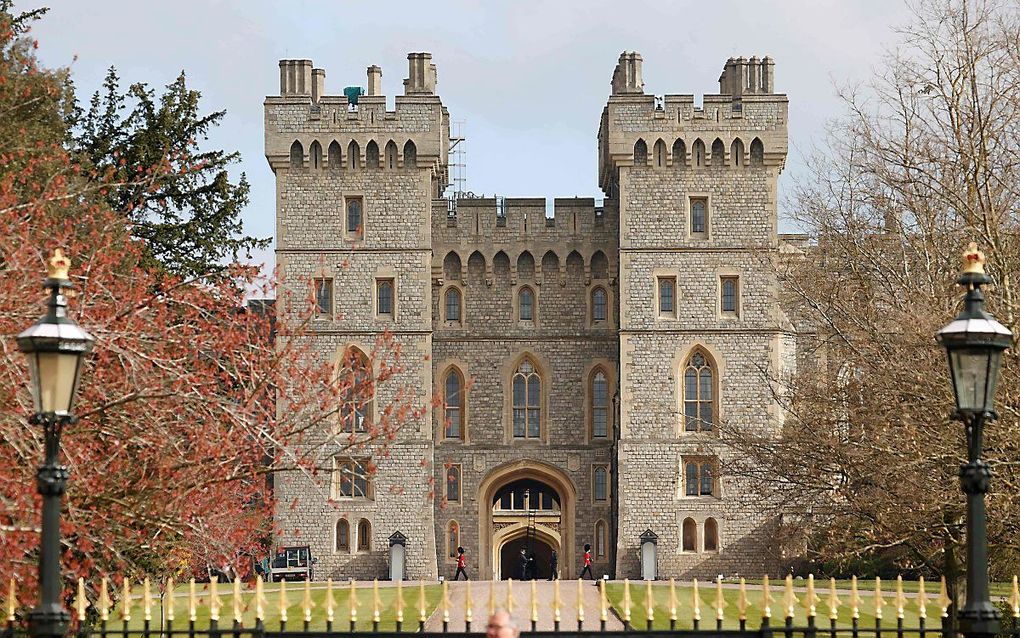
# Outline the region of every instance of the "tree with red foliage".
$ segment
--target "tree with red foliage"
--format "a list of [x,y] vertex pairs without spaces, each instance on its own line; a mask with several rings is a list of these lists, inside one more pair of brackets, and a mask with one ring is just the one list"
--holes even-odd
[[[0,329],[0,400],[0,574],[18,579],[21,604],[30,605],[35,587],[40,503],[33,476],[42,456],[42,431],[26,423],[33,408],[27,386],[27,367],[12,338],[43,312],[45,295],[40,285],[49,251],[60,246],[72,260],[71,278],[75,288],[69,313],[98,340],[94,353],[87,361],[76,411],[81,420],[63,433],[63,458],[71,474],[62,521],[62,566],[67,580],[108,574],[178,576],[199,573],[208,565],[239,564],[270,531],[273,502],[266,478],[273,471],[322,472],[323,444],[333,451],[356,448],[380,457],[403,425],[429,408],[415,404],[412,394],[400,392],[363,431],[337,434],[339,397],[367,397],[401,368],[400,353],[387,336],[378,341],[367,376],[345,373],[350,368],[322,362],[302,347],[305,322],[276,327],[283,339],[270,340],[270,316],[244,310],[244,293],[254,285],[254,270],[234,266],[231,279],[212,283],[169,277],[145,268],[146,245],[132,236],[127,214],[111,208],[108,191],[129,178],[135,191],[158,184],[158,176],[169,170],[188,170],[187,158],[168,158],[132,176],[111,169],[99,175],[80,165],[64,148],[64,115],[69,99],[66,72],[41,69],[34,55],[36,43],[22,37],[9,15],[0,12]],[[312,308],[311,290],[307,299],[286,301]],[[288,409],[277,410],[278,395]]]

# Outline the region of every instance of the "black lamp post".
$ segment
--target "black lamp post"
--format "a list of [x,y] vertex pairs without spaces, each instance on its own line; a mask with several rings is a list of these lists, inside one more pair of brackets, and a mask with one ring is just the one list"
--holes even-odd
[[37,489],[43,500],[39,569],[40,603],[28,615],[31,635],[58,637],[66,634],[70,618],[61,601],[60,556],[60,526],[61,500],[69,473],[59,462],[60,438],[63,428],[76,420],[72,413],[85,357],[96,340],[67,316],[67,302],[62,290],[71,286],[68,276],[69,260],[57,249],[49,262],[48,276],[43,286],[50,291],[47,314],[17,337],[18,348],[25,354],[29,364],[31,388],[35,411],[30,420],[30,424],[42,426],[45,439],[45,459],[37,474]]
[[970,638],[990,637],[998,634],[1000,614],[989,598],[985,495],[988,491],[991,475],[990,467],[981,457],[984,422],[995,419],[994,400],[1003,351],[1011,345],[1013,334],[985,311],[981,286],[991,281],[984,271],[985,257],[972,242],[964,256],[964,269],[957,282],[965,288],[964,309],[953,321],[938,332],[936,338],[946,350],[957,408],[954,417],[962,421],[966,429],[968,448],[968,462],[960,467],[961,488],[967,496],[967,592],[965,605],[958,613],[961,633]]

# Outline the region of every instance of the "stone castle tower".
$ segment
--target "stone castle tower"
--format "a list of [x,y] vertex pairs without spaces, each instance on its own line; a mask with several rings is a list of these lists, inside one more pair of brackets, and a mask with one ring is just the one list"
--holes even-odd
[[[287,288],[300,295],[313,286],[319,313],[312,326],[312,350],[344,374],[354,374],[383,332],[392,333],[404,352],[404,371],[376,390],[373,406],[386,405],[402,387],[441,400],[436,408],[403,429],[384,457],[324,457],[334,473],[320,480],[289,473],[276,478],[278,545],[310,544],[317,559],[316,577],[386,578],[390,539],[399,537],[407,549],[407,577],[430,578],[453,572],[457,545],[467,548],[470,573],[482,578],[518,577],[519,552],[534,553],[543,578],[555,550],[561,577],[577,577],[583,547],[590,544],[595,573],[634,578],[641,573],[640,538],[656,538],[659,577],[759,571],[769,568],[775,521],[748,508],[748,486],[725,474],[727,451],[716,436],[720,422],[770,429],[779,416],[761,371],[790,371],[796,364],[795,338],[779,306],[773,262],[778,256],[776,189],[787,151],[787,98],[775,92],[771,59],[727,60],[717,95],[706,95],[699,109],[692,95],[645,95],[640,54],[621,54],[598,131],[599,179],[606,198],[555,199],[551,218],[543,198],[441,199],[448,183],[449,115],[435,92],[437,73],[428,53],[411,53],[402,95],[388,112],[377,65],[368,67],[367,94],[325,95],[325,72],[306,60],[281,61],[281,91],[265,100],[266,155],[277,179],[277,259]],[[373,408],[359,405],[343,423],[356,431]],[[356,471],[370,463],[378,468],[369,478]]]

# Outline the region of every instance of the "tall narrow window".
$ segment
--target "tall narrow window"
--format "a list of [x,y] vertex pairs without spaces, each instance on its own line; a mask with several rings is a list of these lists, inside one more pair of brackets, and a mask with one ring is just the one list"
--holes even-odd
[[691,218],[690,222],[691,234],[694,237],[704,238],[707,234],[708,223],[707,200],[704,198],[692,198],[690,201],[690,210]]
[[592,425],[592,436],[595,438],[604,438],[608,436],[608,384],[606,376],[600,368],[593,375],[591,383],[591,403]]
[[608,296],[604,288],[598,287],[592,291],[592,318],[594,322],[602,322],[607,320],[608,312]]
[[380,167],[380,163],[379,148],[376,142],[373,140],[366,145],[365,160],[367,168],[376,169]]
[[755,138],[752,142],[750,148],[750,164],[753,166],[762,166],[764,163],[764,150],[762,141],[758,138]]
[[385,165],[387,169],[392,170],[397,168],[397,157],[398,153],[396,144],[390,139],[385,148]]
[[458,554],[457,549],[460,543],[459,530],[459,524],[455,521],[450,521],[448,525],[447,536],[447,554],[449,558],[453,559],[457,558]]
[[445,495],[447,503],[459,503],[461,496],[461,465],[450,465],[446,471],[446,482]]
[[355,170],[359,168],[361,159],[360,148],[357,142],[352,140],[349,144],[348,149],[348,168]]
[[339,458],[334,460],[333,485],[333,494],[335,498],[369,499],[372,495],[370,479],[368,475],[368,469],[366,464],[360,460]]
[[358,525],[358,530],[357,547],[358,551],[370,551],[371,547],[371,523],[366,519],[361,519]]
[[721,278],[721,311],[723,315],[737,316],[739,309],[739,279],[735,276],[725,276]]
[[451,369],[447,374],[445,381],[445,411],[444,418],[445,422],[444,433],[444,438],[451,439],[463,439],[463,406],[464,402],[462,377],[457,369]]
[[366,355],[356,348],[352,347],[346,351],[341,367],[338,381],[341,389],[339,417],[340,417],[340,432],[347,433],[366,432],[371,418],[371,408],[374,391],[374,378],[371,364]]
[[394,280],[391,278],[378,279],[376,284],[377,294],[377,314],[380,318],[389,319],[393,319],[394,313]]
[[404,146],[404,168],[416,168],[417,166],[416,147],[412,140],[408,140]]
[[303,147],[299,141],[294,141],[291,146],[289,162],[291,168],[299,168],[303,167],[303,161],[304,157],[303,152]]
[[682,527],[682,551],[689,552],[693,552],[697,551],[697,526],[694,520],[690,518],[686,518],[683,522]]
[[332,170],[340,170],[342,167],[342,155],[341,148],[338,142],[334,140],[329,144],[327,157],[328,163],[328,168]]
[[705,166],[705,146],[703,141],[700,138],[695,140],[692,146],[692,156],[693,166],[699,168]]
[[685,492],[686,496],[699,496],[699,473],[698,464],[694,462],[689,462],[685,464],[684,474],[685,472]]
[[313,282],[315,292],[316,314],[327,317],[332,315],[333,297],[333,280],[330,278],[315,278]]
[[531,288],[527,287],[522,287],[518,294],[518,312],[520,321],[533,321],[534,317],[534,294]]
[[450,287],[445,293],[444,305],[445,307],[445,322],[460,324],[462,321],[462,297],[459,289]]
[[643,166],[647,165],[648,155],[647,143],[642,139],[638,139],[634,147],[634,166]]
[[714,479],[711,465],[707,463],[702,463],[700,466],[700,495],[705,496],[709,496],[713,495],[714,489]]
[[320,143],[317,141],[313,141],[309,149],[310,160],[311,168],[316,169],[321,169],[322,165],[322,149]]
[[335,551],[340,552],[350,552],[350,525],[346,519],[339,519],[336,525],[335,536]]
[[659,139],[655,144],[653,148],[654,152],[654,160],[656,168],[662,168],[666,167],[667,161],[667,152],[665,143],[663,140]]
[[359,197],[351,197],[346,199],[346,232],[349,238],[360,238],[363,233],[363,200]]
[[607,555],[608,536],[606,523],[602,519],[596,522],[595,531],[595,555],[596,559],[605,559]]
[[599,465],[594,467],[593,472],[593,497],[596,502],[604,501],[608,501],[608,467],[604,465]]
[[539,438],[541,434],[541,379],[530,360],[525,359],[520,364],[514,375],[512,384],[513,408],[513,438]]
[[696,351],[690,358],[684,370],[684,429],[689,432],[712,431],[714,423],[714,371],[710,363],[701,351]]
[[719,551],[719,533],[718,524],[715,519],[710,517],[705,520],[704,531],[704,551]]
[[675,316],[676,277],[659,277],[657,282],[658,290],[658,305],[659,315],[668,316]]

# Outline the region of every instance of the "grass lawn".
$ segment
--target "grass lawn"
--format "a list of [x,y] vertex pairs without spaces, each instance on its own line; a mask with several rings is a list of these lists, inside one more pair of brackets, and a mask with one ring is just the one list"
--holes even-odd
[[[700,602],[701,629],[715,628],[716,618],[715,602],[717,595],[715,583],[699,584],[698,591]],[[652,586],[654,605],[653,629],[669,629],[669,585],[658,583]],[[678,628],[690,630],[693,626],[693,586],[676,585]],[[631,625],[643,629],[646,625],[646,585],[643,581],[631,585]],[[723,628],[739,628],[738,611],[739,589],[723,588],[723,598],[725,602]],[[859,624],[860,628],[874,628],[874,592],[859,585],[860,602]],[[762,591],[758,589],[747,589],[747,628],[758,628],[762,615]],[[786,620],[783,605],[783,583],[772,583],[771,623],[773,627],[782,626]],[[816,602],[816,624],[821,627],[829,627],[828,595],[828,583],[815,590],[820,599]],[[883,597],[887,603],[883,610],[882,627],[896,628],[896,609],[893,602],[894,594],[887,592],[883,582]],[[620,583],[610,583],[607,588],[607,597],[619,616],[623,617],[624,586]],[[848,593],[839,593],[840,602],[838,625],[850,627],[852,622]],[[918,627],[917,603],[912,599],[907,602],[904,612],[904,627]],[[806,611],[802,605],[804,594],[798,591],[794,626],[807,626]],[[939,627],[939,611],[932,595],[929,600],[927,627]]]
[[[303,630],[304,583],[286,583],[287,630]],[[388,584],[379,588],[380,631],[395,631],[397,587]],[[350,585],[335,583],[333,591],[334,607],[334,630],[345,631],[349,630],[350,608]],[[415,632],[418,627],[419,588],[417,583],[405,583],[403,588],[404,616],[403,631]],[[373,594],[371,586],[359,584],[357,591],[357,630],[371,632],[373,617]],[[280,584],[268,584],[264,585],[264,622],[267,630],[279,629],[280,613]],[[317,581],[311,590],[312,610],[311,631],[326,631],[326,584]],[[189,619],[188,583],[173,588],[174,629],[187,628]],[[219,624],[221,628],[230,627],[233,621],[233,597],[231,584],[221,584],[217,587],[221,604]],[[196,611],[196,628],[206,628],[209,622],[209,584],[200,583],[195,585],[198,604]],[[245,627],[254,627],[256,610],[254,588],[244,587],[241,592],[243,602],[242,621]],[[140,596],[141,592],[139,588],[132,590],[133,605],[129,629],[140,630],[143,626],[143,613]],[[439,603],[441,586],[425,585],[426,615],[431,615]],[[151,627],[158,628],[160,624],[159,597],[154,597]],[[111,613],[110,628],[119,628],[121,623],[119,603]]]

